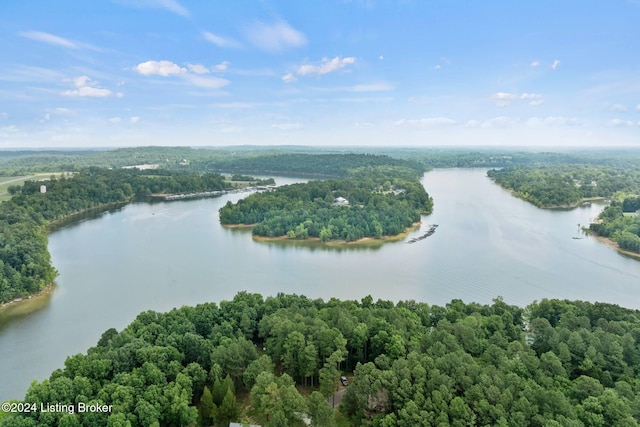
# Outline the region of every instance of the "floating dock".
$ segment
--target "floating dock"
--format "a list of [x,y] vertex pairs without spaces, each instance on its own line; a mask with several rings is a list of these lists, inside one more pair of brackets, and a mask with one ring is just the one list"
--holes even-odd
[[438,225],[439,224],[434,224],[430,225],[426,233],[418,237],[410,239],[405,243],[410,244],[415,243],[419,241],[423,240],[430,236],[434,234]]

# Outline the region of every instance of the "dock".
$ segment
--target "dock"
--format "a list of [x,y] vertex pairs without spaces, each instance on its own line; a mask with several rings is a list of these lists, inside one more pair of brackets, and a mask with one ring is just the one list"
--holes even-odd
[[410,244],[415,243],[419,241],[423,240],[430,236],[434,234],[438,225],[439,224],[431,224],[425,234],[418,237],[410,239],[405,243]]

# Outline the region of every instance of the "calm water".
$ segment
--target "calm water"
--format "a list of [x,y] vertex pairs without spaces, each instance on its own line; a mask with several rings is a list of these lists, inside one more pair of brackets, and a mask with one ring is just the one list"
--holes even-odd
[[389,243],[377,248],[328,248],[311,244],[255,243],[249,231],[221,228],[216,212],[229,199],[234,201],[245,195],[230,195],[221,198],[152,204],[133,204],[57,231],[50,235],[49,247],[60,274],[53,294],[37,303],[39,309],[0,320],[0,400],[22,397],[33,379],[46,379],[54,369],[62,367],[67,355],[86,352],[110,326],[120,330],[144,310],[166,311],[174,307],[230,299],[240,290],[270,295],[282,292],[325,298],[358,299],[370,294],[376,299],[413,299],[443,305],[454,298],[485,303],[500,295],[509,303],[523,306],[541,298],[562,298],[609,302],[640,309],[640,262],[625,257],[591,238],[571,239],[580,234],[578,224],[587,224],[603,207],[594,205],[569,211],[543,211],[513,197],[486,178],[484,170],[453,169],[428,172],[422,181],[435,200],[435,214],[423,218],[422,230],[416,230],[408,237],[421,235],[429,223],[440,224],[435,235],[414,244]]

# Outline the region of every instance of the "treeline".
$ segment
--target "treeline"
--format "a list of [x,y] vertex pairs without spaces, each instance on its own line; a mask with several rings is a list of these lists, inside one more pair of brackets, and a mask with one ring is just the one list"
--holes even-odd
[[[407,181],[394,176],[393,168],[385,166],[382,173],[378,173],[377,168],[367,169],[360,168],[355,171],[352,179],[316,181],[279,187],[274,191],[253,194],[235,204],[228,202],[220,211],[221,224],[257,224],[253,229],[253,234],[259,236],[274,237],[287,236],[293,239],[319,238],[323,241],[336,240],[354,241],[366,237],[380,238],[384,236],[397,235],[421,219],[420,215],[432,212],[433,202],[418,180]],[[403,178],[405,170],[400,168],[399,176]]]
[[403,167],[412,170],[415,177],[420,176],[425,171],[425,167],[415,161],[395,159],[387,156],[349,153],[345,154],[315,154],[292,153],[262,156],[247,158],[233,158],[212,162],[203,167],[213,170],[238,173],[260,173],[272,175],[304,176],[347,177],[352,170],[360,168],[375,168],[383,166],[392,167]]
[[[96,347],[67,359],[64,369],[56,370],[48,380],[32,384],[23,402],[37,406],[48,403],[113,405],[110,413],[39,412],[6,414],[0,420],[1,426],[146,426],[227,425],[230,420],[273,427],[302,425],[302,418],[310,417],[312,426],[354,425],[391,426],[470,426],[637,426],[640,419],[640,313],[609,304],[547,299],[524,308],[510,306],[498,298],[489,306],[455,300],[443,307],[414,301],[390,302],[365,297],[360,301],[321,300],[285,294],[264,298],[258,294],[239,293],[233,300],[175,309],[167,313],[145,312],[121,332],[111,329],[103,334]],[[341,407],[334,410],[327,400],[339,387],[341,374],[350,379]]]
[[530,202],[539,207],[554,207],[571,206],[585,198],[600,197],[611,197],[617,192],[640,194],[640,169],[588,165],[566,164],[549,166],[526,166],[510,167],[497,170],[493,169],[488,172],[488,176],[501,186],[512,191],[516,196]]
[[599,221],[594,223],[590,224],[590,230],[601,236],[606,237],[616,242],[621,249],[633,252],[640,253],[640,215],[633,213],[625,215],[623,211],[625,207],[630,210],[636,207],[636,204],[639,198],[629,198],[624,201],[631,200],[630,202],[621,204],[614,202],[609,206],[605,208],[599,216]]
[[[51,263],[47,245],[47,227],[54,221],[60,220],[72,214],[97,207],[108,206],[115,203],[126,203],[136,197],[157,193],[177,193],[226,189],[229,185],[221,175],[212,173],[199,174],[164,171],[141,171],[134,169],[109,170],[97,168],[91,168],[82,172],[45,181],[26,181],[23,186],[9,187],[13,198],[0,204],[0,303],[36,293],[52,282],[57,274]],[[46,193],[39,192],[42,185],[46,187]]]

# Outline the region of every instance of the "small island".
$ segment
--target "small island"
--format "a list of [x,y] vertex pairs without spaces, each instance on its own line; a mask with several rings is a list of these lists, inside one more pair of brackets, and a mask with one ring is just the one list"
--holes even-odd
[[365,242],[371,240],[393,240],[418,224],[421,215],[431,213],[434,203],[417,178],[420,174],[405,166],[374,166],[352,170],[347,178],[312,181],[302,184],[295,184],[279,187],[271,191],[256,193],[235,203],[228,202],[220,211],[220,220],[223,225],[253,225],[252,233],[257,239],[300,240],[316,239],[322,242]]

